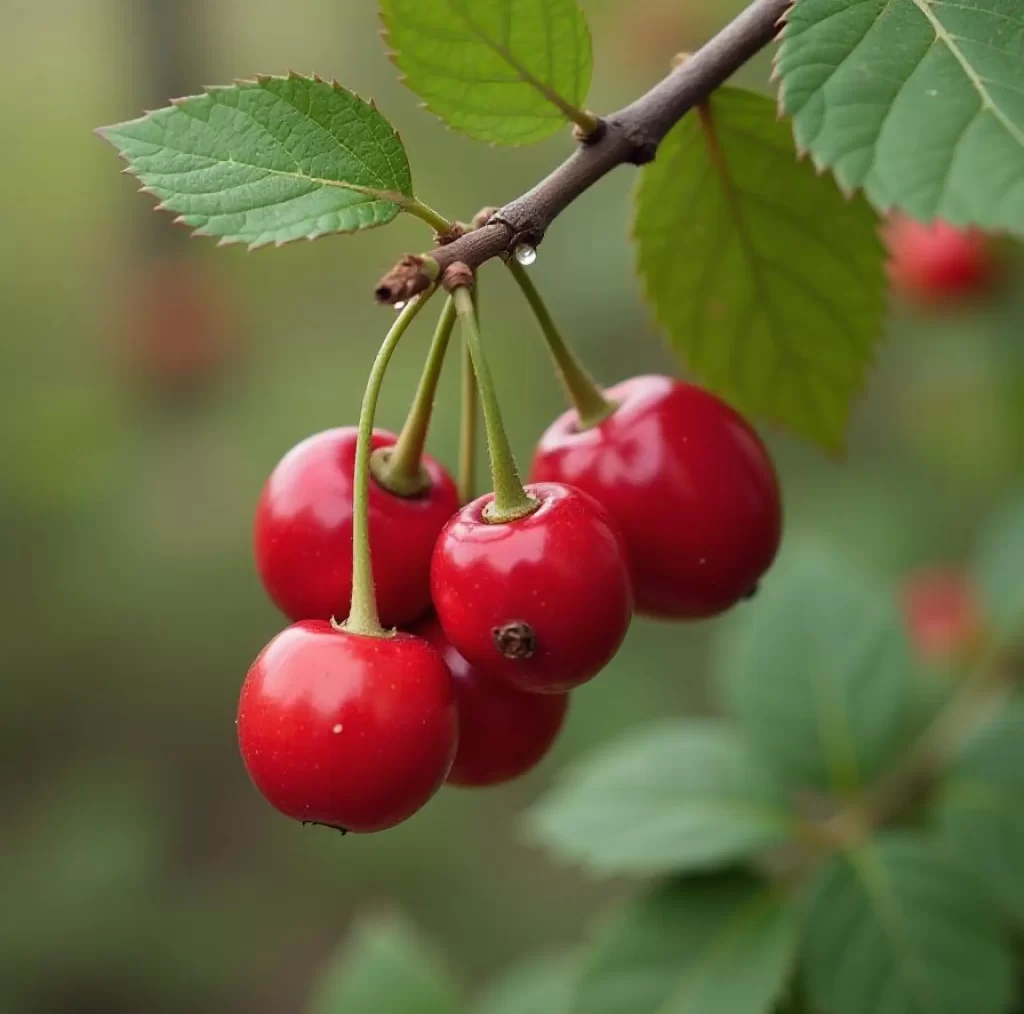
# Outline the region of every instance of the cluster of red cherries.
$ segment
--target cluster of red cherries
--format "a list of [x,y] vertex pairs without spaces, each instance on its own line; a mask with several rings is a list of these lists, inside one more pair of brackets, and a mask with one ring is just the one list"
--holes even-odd
[[[248,673],[239,702],[238,733],[243,758],[253,782],[271,804],[291,818],[359,833],[392,827],[418,811],[444,782],[462,786],[496,785],[527,772],[547,753],[565,720],[570,691],[593,678],[616,655],[635,612],[668,619],[710,618],[752,593],[777,553],[781,529],[780,487],[769,455],[751,426],[726,404],[703,389],[661,376],[633,377],[605,392],[610,414],[586,427],[573,409],[551,424],[536,449],[521,511],[495,518],[493,492],[461,506],[454,482],[440,462],[422,455],[423,489],[404,497],[369,479],[368,534],[381,636],[365,636],[335,621],[353,611],[353,507],[357,430],[343,427],[312,436],[288,452],[265,483],[255,518],[255,551],[259,575],[272,600],[294,623],[268,643]],[[396,443],[396,435],[376,429],[371,442],[378,456]]]

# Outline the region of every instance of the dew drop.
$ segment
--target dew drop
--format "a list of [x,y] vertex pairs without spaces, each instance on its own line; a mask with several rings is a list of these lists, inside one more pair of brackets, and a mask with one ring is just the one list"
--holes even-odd
[[340,734],[343,730],[343,725],[340,723],[333,725],[332,731],[334,735]]
[[537,252],[535,248],[526,244],[518,244],[514,250],[514,256],[518,263],[524,266],[532,265],[537,259]]
[[407,301],[398,301],[393,304],[394,312],[399,312],[403,310],[407,305]]

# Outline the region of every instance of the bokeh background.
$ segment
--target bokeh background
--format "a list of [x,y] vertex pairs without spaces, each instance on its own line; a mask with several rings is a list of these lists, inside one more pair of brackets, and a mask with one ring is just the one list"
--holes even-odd
[[[447,215],[464,218],[521,192],[569,150],[566,137],[525,151],[491,149],[456,136],[419,109],[385,57],[371,0],[0,0],[0,694],[0,1012],[14,1013],[300,1012],[315,976],[358,911],[397,904],[450,954],[468,989],[525,951],[574,943],[589,920],[625,889],[557,867],[521,842],[516,815],[575,754],[659,713],[709,708],[702,672],[719,623],[689,627],[637,622],[622,653],[603,676],[577,695],[565,737],[537,774],[490,793],[447,790],[405,827],[371,838],[295,826],[270,810],[249,785],[234,743],[234,709],[241,680],[255,653],[283,624],[258,587],[250,555],[249,519],[262,482],[282,453],[309,432],[355,420],[365,375],[391,313],[372,304],[371,285],[401,251],[426,245],[422,224],[403,220],[382,231],[249,254],[194,239],[157,213],[91,129],[163,104],[168,97],[258,72],[317,71],[375,99],[404,134],[421,197]],[[973,305],[930,312],[894,307],[888,339],[855,414],[846,457],[840,462],[770,431],[785,489],[788,544],[813,533],[895,580],[918,565],[956,562],[967,553],[980,520],[1024,479],[1024,297],[1017,251],[1004,249],[1008,271],[998,292]],[[552,231],[533,270],[566,332],[604,383],[641,371],[676,369],[641,302],[627,239],[632,174],[623,169],[571,208]],[[735,0],[587,0],[598,62],[591,106],[614,109],[661,76],[674,52],[694,49],[740,6]],[[563,403],[534,324],[497,266],[484,272],[484,330],[520,459]],[[400,426],[430,329],[425,321],[402,346],[384,392],[379,423]],[[453,463],[457,437],[457,376],[446,375],[430,448]],[[767,58],[744,70],[745,84],[767,87]]]

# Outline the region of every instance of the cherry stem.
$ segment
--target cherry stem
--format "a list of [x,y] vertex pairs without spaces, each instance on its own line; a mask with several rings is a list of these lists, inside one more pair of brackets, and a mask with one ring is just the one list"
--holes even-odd
[[563,386],[578,415],[578,428],[587,429],[595,426],[612,414],[618,406],[609,399],[562,337],[541,296],[525,268],[514,260],[509,260],[508,268],[528,302],[539,324]]
[[341,629],[354,634],[377,637],[390,635],[380,624],[375,595],[369,535],[369,495],[371,446],[374,420],[379,394],[388,365],[401,338],[435,290],[430,288],[404,308],[385,337],[372,366],[363,398],[360,412],[354,471],[353,520],[353,560],[351,605],[349,615]]
[[403,428],[395,444],[391,447],[378,449],[371,454],[370,469],[377,482],[391,492],[399,496],[414,497],[428,490],[432,481],[423,466],[422,460],[439,380],[456,319],[454,301],[449,297],[439,318],[416,394]]
[[454,289],[453,294],[465,342],[469,350],[481,399],[495,497],[485,512],[485,520],[496,523],[508,522],[531,514],[539,507],[538,502],[527,494],[523,487],[503,424],[497,395],[481,344],[473,299],[467,287],[459,286]]
[[[476,457],[478,410],[478,393],[475,373],[468,343],[463,340],[461,363],[461,412],[458,481],[457,486],[460,503],[465,504],[475,499],[476,481]],[[479,293],[476,287],[473,292],[478,325],[479,327]]]

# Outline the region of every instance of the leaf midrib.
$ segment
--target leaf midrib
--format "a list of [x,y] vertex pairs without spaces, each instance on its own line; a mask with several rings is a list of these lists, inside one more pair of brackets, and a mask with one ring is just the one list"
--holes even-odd
[[[982,102],[982,107],[992,113],[1019,146],[1024,147],[1024,134],[1005,114],[992,97],[985,85],[985,81],[974,69],[960,48],[956,44],[957,38],[950,33],[930,8],[926,0],[910,0],[930,23],[937,37],[949,50],[977,92]],[[886,0],[886,7],[890,6],[893,0]]]
[[[895,971],[922,1004],[924,1010],[937,1009],[927,974],[921,975],[922,968],[927,966],[907,932],[903,915],[898,905],[891,902],[893,895],[890,884],[890,874],[873,844],[847,855],[851,868],[864,888],[865,896],[883,934],[889,941],[894,952],[904,958],[902,962],[897,961]],[[921,990],[922,983],[926,988]]]
[[[258,165],[229,158],[217,158],[192,152],[163,143],[160,147],[164,151],[204,161],[210,164],[202,168],[217,166],[234,166],[253,170],[274,176],[299,180],[303,182],[352,191],[368,196],[376,200],[388,201],[402,208],[408,207],[410,200],[404,195],[395,191],[383,190],[338,180],[335,180]],[[188,195],[175,192],[178,196],[208,196],[220,194],[239,185],[234,184],[230,187]],[[137,173],[141,176],[148,175],[160,176],[179,175],[196,170],[188,169],[175,172]],[[130,136],[110,132],[109,137],[126,137],[134,141]]]
[[[449,3],[452,11],[463,20],[470,32],[506,62],[522,81],[532,87],[569,119],[574,120],[578,114],[578,110],[549,85],[538,78],[516,58],[507,46],[494,39],[476,24],[463,4],[457,0]],[[579,80],[580,68],[578,59],[574,66],[575,92],[579,91]],[[551,33],[547,32],[545,41],[550,53]],[[549,13],[545,4],[543,11],[547,25]]]

